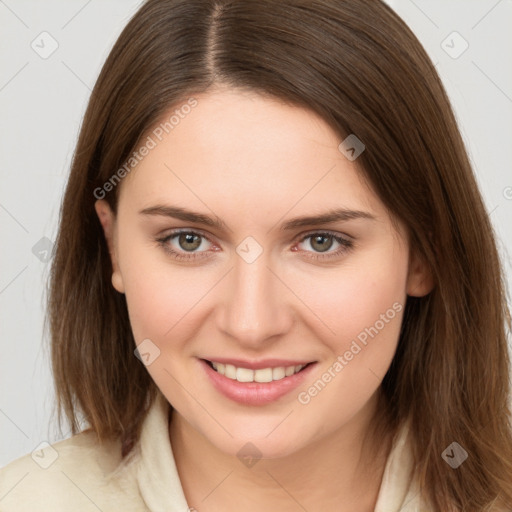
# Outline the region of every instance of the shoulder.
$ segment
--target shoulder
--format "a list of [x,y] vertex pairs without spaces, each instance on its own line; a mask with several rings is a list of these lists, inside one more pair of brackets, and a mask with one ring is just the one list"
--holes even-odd
[[[0,511],[5,512],[34,512],[51,510],[55,512],[72,510],[97,511],[99,507],[103,512],[114,511],[121,504],[123,510],[144,510],[144,508],[133,508],[135,496],[130,496],[129,489],[137,486],[123,485],[123,479],[118,478],[120,467],[126,466],[126,462],[122,461],[120,442],[116,440],[100,443],[95,433],[89,430],[57,443],[40,445],[40,449],[17,459],[0,469]],[[125,471],[124,477],[129,477],[129,471]],[[124,497],[128,503],[124,509]]]

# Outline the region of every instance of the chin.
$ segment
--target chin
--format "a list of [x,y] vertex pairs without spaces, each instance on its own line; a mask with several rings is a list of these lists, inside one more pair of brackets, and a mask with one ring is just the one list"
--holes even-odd
[[257,456],[264,459],[277,459],[289,456],[306,447],[309,443],[303,425],[293,426],[286,424],[287,420],[283,421],[286,415],[278,418],[272,418],[272,421],[259,422],[255,425],[251,420],[250,425],[244,424],[225,424],[225,428],[233,437],[221,434],[216,436],[206,435],[210,443],[226,454],[240,458],[247,456]]

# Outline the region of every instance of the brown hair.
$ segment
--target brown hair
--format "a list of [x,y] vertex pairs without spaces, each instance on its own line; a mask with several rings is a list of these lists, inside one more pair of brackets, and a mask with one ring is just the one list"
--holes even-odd
[[[353,132],[367,147],[358,159],[363,174],[392,214],[406,225],[412,249],[422,256],[431,269],[435,284],[433,292],[422,298],[408,297],[397,352],[381,386],[380,431],[384,423],[391,432],[410,419],[415,463],[421,489],[435,510],[491,511],[502,505],[512,506],[512,427],[510,421],[510,363],[505,333],[510,327],[504,284],[492,228],[485,209],[445,91],[429,58],[409,28],[384,2],[373,0],[148,0],[129,22],[111,51],[94,88],[83,123],[63,201],[50,282],[49,309],[53,369],[58,399],[59,422],[64,411],[74,433],[79,432],[79,413],[100,438],[121,438],[124,457],[137,440],[144,417],[158,390],[144,367],[136,357],[125,298],[111,287],[112,269],[106,242],[94,209],[95,193],[124,164],[140,138],[170,107],[217,84],[248,89],[308,108],[321,116],[342,139]],[[443,460],[440,453],[455,440],[470,456],[456,471]],[[115,212],[119,186],[105,197]]]

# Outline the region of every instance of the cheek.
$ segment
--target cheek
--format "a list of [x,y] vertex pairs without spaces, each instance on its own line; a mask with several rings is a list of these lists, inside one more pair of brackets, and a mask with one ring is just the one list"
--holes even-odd
[[[367,347],[366,343],[370,340],[376,340],[375,349],[383,355],[386,350],[393,350],[399,334],[402,310],[405,299],[405,278],[395,269],[384,266],[372,270],[368,268],[362,272],[354,271],[348,276],[336,303],[338,308],[331,307],[336,334],[338,353],[350,350],[354,341],[360,342],[359,345],[363,348]],[[366,351],[361,359],[371,355]]]
[[217,274],[206,268],[197,267],[194,269],[170,263],[163,249],[143,243],[131,245],[124,244],[124,258],[120,263],[130,321],[136,343],[149,338],[163,350],[182,350],[186,343],[200,327],[205,296],[213,290],[218,279]]
[[[308,289],[318,291],[318,286],[323,284],[324,294],[311,292],[307,300],[314,304],[311,309],[319,312],[321,319],[335,334],[322,327],[315,328],[317,333],[323,332],[322,338],[325,356],[317,373],[300,391],[298,402],[305,406],[305,410],[330,411],[330,425],[334,427],[339,421],[345,421],[359,410],[378,388],[394,356],[397,346],[406,298],[407,255],[391,251],[375,254],[370,258],[362,258],[355,264],[341,268],[327,277],[303,282],[302,293],[306,294]],[[331,408],[335,402],[339,407]]]
[[314,315],[303,315],[303,319],[309,318],[309,325],[330,348],[338,353],[347,349],[350,342],[361,334],[360,338],[364,338],[365,333],[375,325],[379,331],[386,331],[392,340],[398,336],[401,318],[397,318],[398,314],[403,308],[406,297],[407,267],[407,254],[387,249],[379,251],[370,252],[360,257],[353,257],[336,267],[326,268],[312,272],[307,270],[295,276],[288,271],[285,280],[297,295]]

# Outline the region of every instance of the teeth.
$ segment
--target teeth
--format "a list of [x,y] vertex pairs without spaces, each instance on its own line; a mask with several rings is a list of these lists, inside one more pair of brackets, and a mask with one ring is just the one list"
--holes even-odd
[[285,377],[286,373],[286,371],[284,367],[277,367],[272,370],[272,380],[279,380]]
[[289,366],[291,367],[286,367],[285,372],[285,376],[287,377],[293,375],[295,372],[295,367],[293,366]]
[[232,365],[228,364],[226,364],[225,367],[225,373],[223,373],[225,376],[231,379],[236,379],[236,367]]
[[254,371],[254,381],[257,382],[264,383],[271,382],[273,379],[273,369],[271,368],[267,368],[263,369],[258,369]]
[[253,382],[254,378],[254,371],[250,369],[241,368],[237,368],[236,371],[236,380],[240,382]]
[[219,373],[230,379],[245,383],[252,382],[266,383],[283,379],[299,372],[306,365],[300,365],[284,367],[266,368],[255,370],[235,367],[234,365],[212,362],[213,368]]

